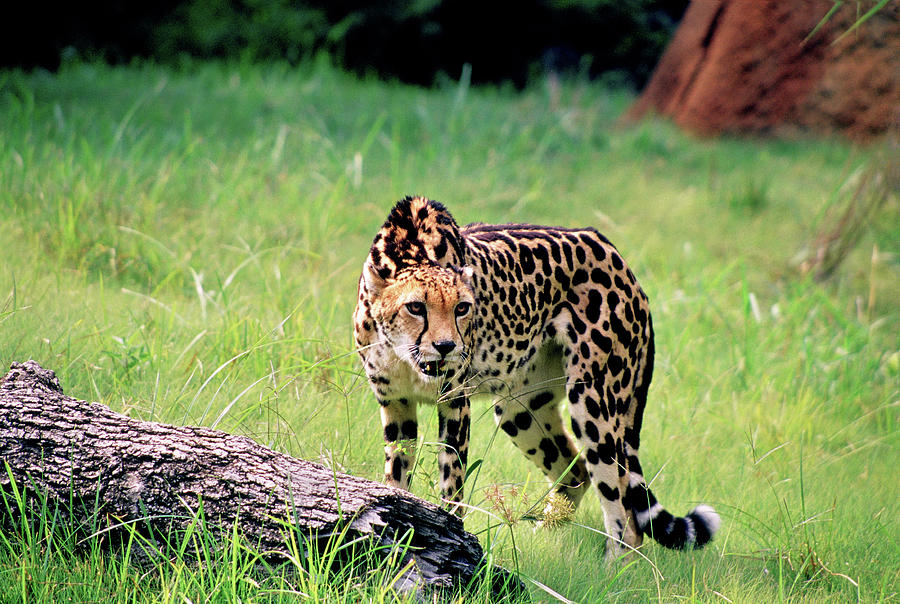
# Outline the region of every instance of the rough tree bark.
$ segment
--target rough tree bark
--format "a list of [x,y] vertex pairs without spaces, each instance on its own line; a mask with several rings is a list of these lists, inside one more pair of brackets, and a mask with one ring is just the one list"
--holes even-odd
[[[466,532],[458,518],[404,491],[357,477],[333,472],[323,466],[275,452],[246,438],[203,427],[180,427],[136,420],[111,411],[105,406],[65,396],[55,374],[32,361],[14,364],[0,383],[0,460],[10,467],[0,471],[0,490],[11,492],[10,478],[47,497],[50,502],[64,508],[74,522],[87,522],[92,513],[121,522],[137,521],[154,532],[187,529],[201,499],[206,522],[228,536],[236,520],[244,539],[276,557],[285,551],[285,521],[311,539],[323,539],[347,529],[344,540],[368,536],[380,545],[390,546],[412,531],[410,557],[416,563],[401,581],[400,589],[465,587],[483,564],[483,552],[475,536]],[[498,580],[509,576],[503,570],[494,568]]]

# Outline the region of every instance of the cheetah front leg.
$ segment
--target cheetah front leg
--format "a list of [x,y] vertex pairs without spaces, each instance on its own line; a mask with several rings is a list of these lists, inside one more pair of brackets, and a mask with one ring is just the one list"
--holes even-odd
[[409,489],[412,468],[414,463],[417,431],[416,403],[405,399],[381,401],[381,414],[385,443],[385,483],[405,490]]
[[442,498],[451,511],[460,517],[465,515],[464,507],[455,505],[462,501],[464,490],[463,486],[466,472],[470,427],[470,407],[468,397],[460,395],[445,402],[438,402],[439,438],[442,445],[438,457]]

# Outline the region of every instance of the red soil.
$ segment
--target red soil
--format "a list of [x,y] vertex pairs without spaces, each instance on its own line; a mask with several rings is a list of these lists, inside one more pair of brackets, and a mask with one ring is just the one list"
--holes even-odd
[[653,112],[670,118],[683,127],[698,134],[744,133],[839,132],[857,141],[868,141],[897,128],[900,123],[900,3],[891,2],[861,26],[837,40],[857,20],[856,2],[848,2],[814,35],[806,39],[834,3],[830,0],[694,0],[644,91],[626,115],[633,120]]

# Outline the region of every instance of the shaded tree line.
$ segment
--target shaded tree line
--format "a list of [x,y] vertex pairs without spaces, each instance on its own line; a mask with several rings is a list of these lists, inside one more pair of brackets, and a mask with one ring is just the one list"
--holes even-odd
[[457,78],[464,63],[473,65],[473,82],[511,81],[521,86],[536,72],[547,70],[572,70],[593,75],[615,70],[637,87],[645,83],[688,4],[688,0],[499,0],[487,3],[470,0],[419,0],[406,3],[352,0],[311,0],[301,3],[289,0],[162,0],[131,3],[118,0],[97,0],[80,3],[54,3],[39,0],[10,7],[0,52],[2,66],[58,68],[64,61],[78,59],[102,60],[116,64],[140,58],[176,65],[186,58],[301,62],[324,51],[339,65],[355,72],[429,85],[440,72]]

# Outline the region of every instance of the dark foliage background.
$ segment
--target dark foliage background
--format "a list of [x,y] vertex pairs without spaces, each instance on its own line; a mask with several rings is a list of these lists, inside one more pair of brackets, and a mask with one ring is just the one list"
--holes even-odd
[[78,58],[102,59],[116,64],[143,57],[164,63],[178,63],[186,57],[239,59],[252,61],[285,60],[294,63],[326,51],[339,64],[354,71],[428,85],[441,73],[458,78],[462,64],[471,63],[473,82],[495,82],[509,80],[520,86],[536,71],[548,69],[577,70],[594,75],[615,69],[638,88],[646,81],[689,0],[503,0],[477,2],[473,0],[414,0],[407,2],[344,0],[312,0],[302,3],[289,0],[159,0],[155,2],[130,2],[98,0],[79,3],[30,2],[9,7],[0,49],[0,61],[5,66],[58,68],[62,61]]

